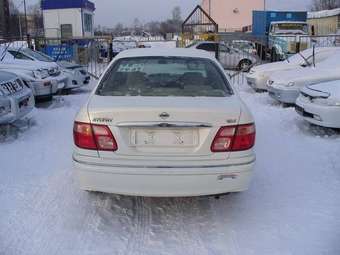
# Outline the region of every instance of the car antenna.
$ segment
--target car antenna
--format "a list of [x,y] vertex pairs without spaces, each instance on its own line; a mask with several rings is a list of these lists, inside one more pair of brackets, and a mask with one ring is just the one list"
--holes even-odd
[[315,44],[313,44],[313,66],[316,67],[315,58]]
[[2,56],[0,60],[0,61],[4,61],[3,60],[7,53],[8,48],[10,47],[11,43],[8,43],[8,44],[2,54]]

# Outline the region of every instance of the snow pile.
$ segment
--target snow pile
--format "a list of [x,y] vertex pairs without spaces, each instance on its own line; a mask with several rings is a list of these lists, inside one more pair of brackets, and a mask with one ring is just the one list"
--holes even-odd
[[312,12],[308,12],[308,19],[313,19],[324,18],[336,16],[340,15],[340,8],[336,8],[338,9],[327,10]]
[[104,194],[81,192],[73,180],[72,163],[72,133],[73,119],[80,106],[86,101],[89,92],[81,90],[79,95],[64,96],[64,102],[62,107],[39,108],[35,117],[36,124],[14,142],[0,145],[0,254],[13,255],[38,255],[53,254],[82,255],[98,254],[193,255],[268,255],[301,255],[340,254],[339,238],[340,234],[340,196],[340,133],[331,130],[315,128],[308,125],[296,114],[293,108],[283,108],[270,99],[267,94],[255,94],[243,84],[240,89],[240,94],[253,112],[257,126],[257,162],[254,180],[249,191],[224,197],[219,200],[211,198],[175,198],[171,199],[126,197]]

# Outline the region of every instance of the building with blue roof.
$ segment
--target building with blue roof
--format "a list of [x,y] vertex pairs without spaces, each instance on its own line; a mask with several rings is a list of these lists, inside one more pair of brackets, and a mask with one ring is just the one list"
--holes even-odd
[[49,38],[61,38],[88,37],[94,35],[94,20],[95,4],[88,0],[41,0],[41,7],[43,14],[44,28],[45,32],[45,36]]

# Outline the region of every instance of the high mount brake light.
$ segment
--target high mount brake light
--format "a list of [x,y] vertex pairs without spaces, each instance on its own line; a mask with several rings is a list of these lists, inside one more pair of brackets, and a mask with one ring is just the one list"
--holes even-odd
[[74,138],[74,142],[76,146],[82,149],[92,150],[105,151],[116,151],[118,148],[116,141],[111,132],[108,126],[104,125],[95,125],[87,123],[75,122],[74,125],[73,134]]

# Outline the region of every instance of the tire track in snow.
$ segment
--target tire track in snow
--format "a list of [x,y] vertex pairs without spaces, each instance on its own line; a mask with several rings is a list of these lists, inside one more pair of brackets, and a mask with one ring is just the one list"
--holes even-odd
[[182,248],[188,254],[200,254],[198,255],[210,254],[208,249],[203,240],[202,235],[206,234],[201,232],[199,227],[200,221],[205,215],[205,211],[200,208],[199,203],[200,202],[198,198],[177,198],[173,200],[173,204],[176,210],[176,216],[175,221],[177,221],[177,227],[178,233],[176,234],[180,237]]
[[151,210],[145,201],[149,198],[137,197],[133,197],[133,212],[134,214],[133,219],[133,223],[134,227],[133,232],[129,238],[127,244],[127,248],[124,254],[126,255],[139,254],[143,254],[142,252],[146,239],[146,238],[150,231],[151,217]]

